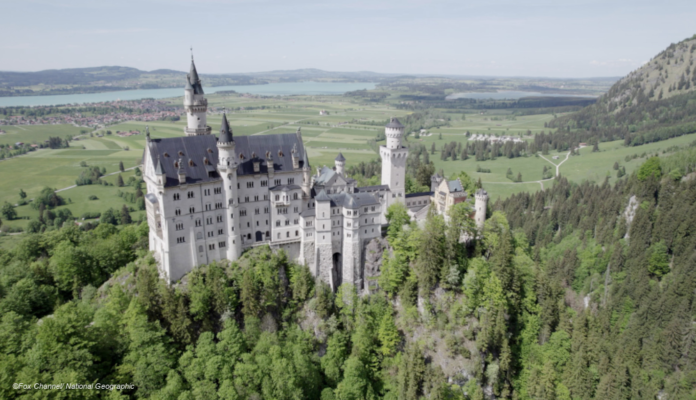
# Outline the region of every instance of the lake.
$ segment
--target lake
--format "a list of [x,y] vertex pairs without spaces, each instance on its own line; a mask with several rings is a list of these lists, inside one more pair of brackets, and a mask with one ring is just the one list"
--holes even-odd
[[573,97],[594,98],[597,96],[581,95],[559,94],[549,94],[537,92],[517,91],[500,91],[496,92],[475,92],[455,93],[447,96],[445,100],[452,100],[461,98],[476,99],[491,99],[496,100],[511,99],[515,100],[526,97],[536,97],[540,96],[549,97]]
[[[162,99],[163,98],[182,97],[184,93],[183,86],[179,88],[132,90],[82,94],[34,96],[0,97],[0,107],[15,106],[36,106],[91,103],[120,100],[134,100],[148,98]],[[272,83],[264,85],[244,85],[209,87],[204,87],[205,94],[210,94],[221,91],[233,90],[239,93],[246,93],[262,95],[338,95],[350,91],[375,88],[375,83],[367,83],[363,82],[355,83],[309,82],[293,82],[291,83]]]

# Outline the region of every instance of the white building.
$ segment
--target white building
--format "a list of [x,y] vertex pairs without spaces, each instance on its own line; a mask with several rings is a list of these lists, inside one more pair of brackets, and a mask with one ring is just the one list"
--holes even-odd
[[299,127],[296,133],[235,137],[224,114],[218,137],[211,135],[211,128],[206,124],[207,103],[193,60],[185,88],[184,103],[187,115],[187,125],[184,130],[185,136],[177,138],[153,139],[147,134],[147,144],[143,157],[143,176],[147,186],[146,203],[148,222],[150,227],[149,248],[155,254],[162,276],[171,281],[177,281],[196,266],[223,259],[237,260],[245,249],[263,245],[284,249],[290,257],[309,266],[313,274],[330,284],[335,289],[343,282],[353,283],[360,289],[363,285],[365,247],[369,241],[381,235],[387,207],[394,202],[405,202],[409,196],[408,208],[414,217],[431,203],[432,191],[406,196],[404,187],[408,149],[401,144],[404,128],[395,117],[385,127],[387,143],[379,148],[382,161],[382,185],[356,188],[356,182],[344,174],[345,159],[342,154],[337,155],[334,168],[321,167],[313,177]]

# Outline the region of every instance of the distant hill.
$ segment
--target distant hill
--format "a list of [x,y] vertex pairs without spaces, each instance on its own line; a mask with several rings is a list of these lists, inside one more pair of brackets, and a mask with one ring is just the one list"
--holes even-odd
[[696,35],[677,43],[670,45],[644,65],[617,82],[594,104],[575,113],[559,117],[549,122],[549,127],[569,131],[576,128],[574,135],[577,141],[586,141],[594,139],[605,141],[624,139],[626,145],[638,145],[696,132]]
[[696,69],[693,64],[696,57],[696,34],[690,38],[675,44],[673,43],[638,69],[632,72],[612,86],[608,92],[598,101],[598,106],[603,106],[612,111],[632,106],[641,102],[659,100],[690,92],[696,90]]

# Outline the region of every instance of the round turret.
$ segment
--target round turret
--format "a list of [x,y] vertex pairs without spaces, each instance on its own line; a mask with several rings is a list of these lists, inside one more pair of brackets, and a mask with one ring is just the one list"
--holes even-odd
[[475,194],[475,220],[477,228],[480,230],[483,228],[486,218],[487,204],[489,198],[487,192],[483,189],[478,189]]
[[401,147],[401,139],[404,134],[404,126],[395,118],[391,118],[390,122],[385,126],[386,147],[392,149],[396,149]]
[[335,160],[335,170],[337,174],[342,175],[344,174],[344,170],[345,162],[346,160],[342,154],[343,153],[339,153]]

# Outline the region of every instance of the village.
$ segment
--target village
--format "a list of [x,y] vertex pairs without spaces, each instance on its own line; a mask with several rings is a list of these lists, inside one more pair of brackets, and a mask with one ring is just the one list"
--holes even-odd
[[[128,121],[147,121],[170,120],[175,121],[179,119],[181,111],[165,102],[150,99],[133,101],[117,101],[82,104],[76,107],[66,106],[41,106],[27,107],[28,112],[22,114],[5,116],[0,119],[0,125],[47,125],[70,124],[75,126],[97,128]],[[64,108],[76,108],[75,112],[65,112]],[[89,113],[90,108],[95,110],[95,113]]]

